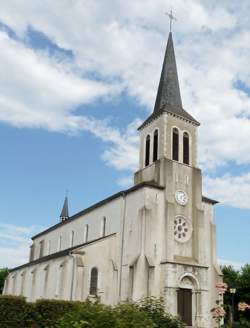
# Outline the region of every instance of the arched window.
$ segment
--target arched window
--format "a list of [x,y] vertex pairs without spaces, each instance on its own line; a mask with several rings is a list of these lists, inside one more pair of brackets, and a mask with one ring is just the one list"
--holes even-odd
[[179,132],[177,128],[175,128],[173,129],[172,144],[172,159],[178,161],[179,159]]
[[84,236],[84,242],[88,242],[88,237],[89,229],[89,225],[87,224],[85,225]]
[[183,135],[183,163],[189,165],[189,155],[190,157],[189,150],[189,137],[188,133],[185,132]]
[[101,235],[103,238],[106,234],[106,217],[103,217],[101,231]]
[[145,166],[148,166],[150,162],[150,135],[147,135],[146,139],[146,143],[145,158]]
[[90,295],[97,295],[98,278],[98,272],[97,268],[92,268],[91,272],[90,287]]
[[153,162],[157,161],[158,157],[158,130],[155,130],[154,134],[153,145]]

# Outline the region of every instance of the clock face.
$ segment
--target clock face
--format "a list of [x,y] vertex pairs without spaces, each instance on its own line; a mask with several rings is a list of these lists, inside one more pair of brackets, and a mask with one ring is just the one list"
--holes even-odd
[[184,205],[183,206],[187,204],[188,200],[188,196],[187,196],[186,192],[182,191],[178,190],[180,191],[176,191],[175,196],[175,198],[178,204],[179,203],[180,205]]

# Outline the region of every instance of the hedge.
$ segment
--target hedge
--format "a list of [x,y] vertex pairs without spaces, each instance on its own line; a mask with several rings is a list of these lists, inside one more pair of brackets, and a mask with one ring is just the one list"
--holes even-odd
[[184,328],[183,323],[177,318],[165,313],[163,301],[155,298],[148,298],[136,303],[123,303],[113,307],[94,302],[87,301],[83,302],[77,302],[50,300],[39,300],[35,303],[28,303],[23,297],[9,296],[0,296],[0,328],[79,328],[142,328]]
[[0,296],[0,328],[21,328],[32,327],[32,325],[36,320],[36,312],[33,304],[26,302],[24,297],[6,296]]

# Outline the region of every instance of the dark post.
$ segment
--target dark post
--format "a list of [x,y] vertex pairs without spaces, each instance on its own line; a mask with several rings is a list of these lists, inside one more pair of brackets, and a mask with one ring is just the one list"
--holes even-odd
[[234,297],[236,292],[236,288],[230,288],[229,290],[231,294],[231,322],[232,328],[234,327]]

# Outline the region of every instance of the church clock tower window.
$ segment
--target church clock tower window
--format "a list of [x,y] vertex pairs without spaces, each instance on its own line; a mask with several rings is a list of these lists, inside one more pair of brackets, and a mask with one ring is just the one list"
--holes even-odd
[[183,163],[188,165],[190,164],[189,157],[190,156],[189,151],[189,136],[187,132],[186,131],[183,135]]
[[153,162],[157,161],[158,157],[158,129],[156,129],[154,133],[153,146]]
[[180,160],[179,159],[179,132],[177,128],[175,128],[173,129],[172,144],[172,159],[176,161]]
[[148,166],[150,162],[150,135],[147,135],[146,139],[146,143],[145,158],[145,166]]

